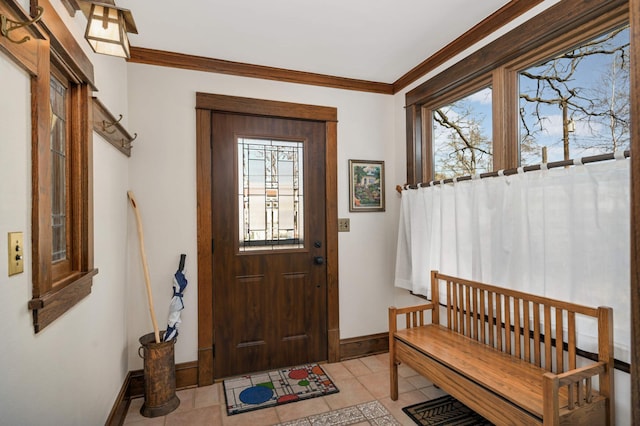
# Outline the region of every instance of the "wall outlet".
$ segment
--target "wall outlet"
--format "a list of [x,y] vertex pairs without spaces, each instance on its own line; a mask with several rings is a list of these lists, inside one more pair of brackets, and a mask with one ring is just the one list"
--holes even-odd
[[348,218],[339,218],[338,221],[338,231],[341,232],[349,232],[350,230],[350,219]]

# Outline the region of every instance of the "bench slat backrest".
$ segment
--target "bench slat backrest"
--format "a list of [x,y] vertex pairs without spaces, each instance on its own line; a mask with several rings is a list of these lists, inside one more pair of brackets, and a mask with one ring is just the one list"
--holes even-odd
[[[577,359],[576,336],[576,314],[598,319],[599,361],[612,362],[612,321],[610,308],[594,308],[552,299],[445,275],[432,270],[432,301],[435,306],[445,306],[446,318],[440,321],[439,309],[434,309],[431,322],[443,325],[454,331],[554,373],[562,373],[576,368]],[[440,293],[440,283],[445,283],[445,291]]]

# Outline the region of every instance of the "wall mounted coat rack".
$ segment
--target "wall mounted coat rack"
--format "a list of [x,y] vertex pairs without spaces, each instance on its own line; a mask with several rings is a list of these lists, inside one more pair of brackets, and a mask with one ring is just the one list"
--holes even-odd
[[132,143],[137,137],[137,132],[132,137],[120,123],[123,117],[120,113],[117,120],[96,97],[93,97],[93,130],[100,134],[104,139],[130,158],[131,153]]

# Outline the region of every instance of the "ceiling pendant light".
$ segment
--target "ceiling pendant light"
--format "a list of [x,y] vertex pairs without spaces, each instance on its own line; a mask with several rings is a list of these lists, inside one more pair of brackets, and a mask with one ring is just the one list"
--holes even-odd
[[85,37],[94,51],[98,53],[126,58],[130,58],[130,47],[127,33],[133,33],[137,34],[137,29],[130,10],[118,7],[111,4],[96,2],[86,2],[91,4],[91,8],[87,17],[88,21]]

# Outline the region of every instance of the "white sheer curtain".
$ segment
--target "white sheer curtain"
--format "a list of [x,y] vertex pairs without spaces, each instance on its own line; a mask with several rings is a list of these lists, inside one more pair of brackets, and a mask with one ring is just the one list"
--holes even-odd
[[[395,285],[430,297],[430,270],[435,269],[443,273],[589,306],[611,306],[614,311],[615,357],[629,363],[630,333],[630,271],[629,160],[616,160],[605,162],[466,181],[403,191],[397,252]],[[580,334],[578,343],[585,350],[596,350],[590,326],[578,324]]]

